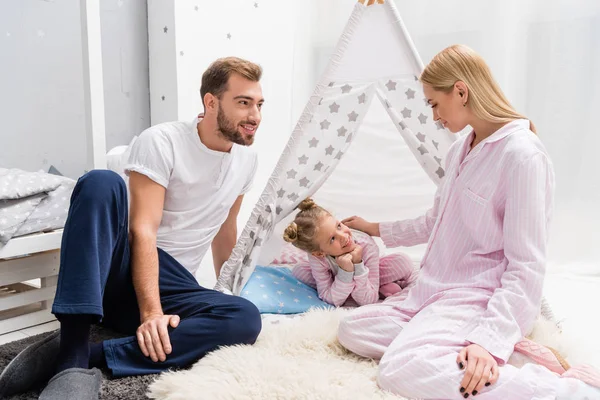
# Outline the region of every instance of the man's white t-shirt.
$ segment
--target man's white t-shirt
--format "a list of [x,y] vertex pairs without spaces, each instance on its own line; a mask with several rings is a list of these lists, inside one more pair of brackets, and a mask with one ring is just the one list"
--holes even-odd
[[214,151],[208,148],[201,142],[197,129],[198,118],[190,122],[170,122],[157,125],[146,129],[132,145],[128,161],[124,168],[126,175],[133,171],[144,175],[166,188],[165,200],[162,218],[157,235],[157,246],[168,253],[193,274],[198,268],[213,239],[226,219],[230,209],[239,196],[246,193],[250,188],[257,169],[257,154],[248,147],[234,144],[229,153]]

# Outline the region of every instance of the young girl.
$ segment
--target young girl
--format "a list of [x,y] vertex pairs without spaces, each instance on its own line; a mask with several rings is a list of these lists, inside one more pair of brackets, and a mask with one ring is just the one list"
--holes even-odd
[[311,199],[306,199],[299,204],[300,211],[284,233],[284,240],[308,254],[308,263],[302,263],[294,267],[293,274],[300,280],[317,289],[319,297],[324,301],[337,306],[343,305],[350,297],[359,305],[376,303],[380,298],[394,295],[405,296],[401,292],[415,281],[417,273],[410,258],[402,253],[379,257],[379,248],[371,237],[361,232],[353,232],[324,209],[315,204]]

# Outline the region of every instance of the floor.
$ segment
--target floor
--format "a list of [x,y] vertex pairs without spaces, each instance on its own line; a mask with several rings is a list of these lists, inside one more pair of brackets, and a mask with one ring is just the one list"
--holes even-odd
[[0,345],[2,345],[14,341],[22,339],[39,334],[55,330],[59,328],[58,320],[46,323],[42,324],[16,331],[0,335]]

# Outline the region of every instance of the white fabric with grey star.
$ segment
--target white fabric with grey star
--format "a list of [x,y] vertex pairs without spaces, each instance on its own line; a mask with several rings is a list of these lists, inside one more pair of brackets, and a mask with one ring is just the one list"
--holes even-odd
[[76,182],[72,179],[43,172],[30,172],[17,169],[6,169],[0,168],[0,244],[4,245],[12,238],[37,232],[54,230],[64,226],[68,212],[71,194]]

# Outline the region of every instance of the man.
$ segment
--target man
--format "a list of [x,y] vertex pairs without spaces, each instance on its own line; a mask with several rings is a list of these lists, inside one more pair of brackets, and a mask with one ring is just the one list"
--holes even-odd
[[[129,200],[126,185],[117,173],[102,170],[92,171],[80,178],[74,190],[61,248],[61,263],[53,311],[61,325],[60,331],[26,349],[14,359],[0,376],[0,397],[27,390],[52,378],[40,398],[51,399],[76,398],[80,399],[97,398],[101,375],[95,367],[108,367],[116,377],[154,373],[191,364],[218,346],[255,342],[261,328],[261,318],[255,306],[244,299],[200,287],[193,275],[211,244],[216,275],[230,255],[237,238],[236,221],[244,193],[248,192],[257,168],[257,155],[249,149],[261,120],[262,92],[259,81],[263,72],[258,65],[238,58],[224,58],[214,62],[203,75],[201,91],[205,114],[191,123],[177,122],[160,124],[144,131],[133,145],[125,171],[129,177]],[[89,344],[90,325],[98,322],[131,336],[95,344]]]

